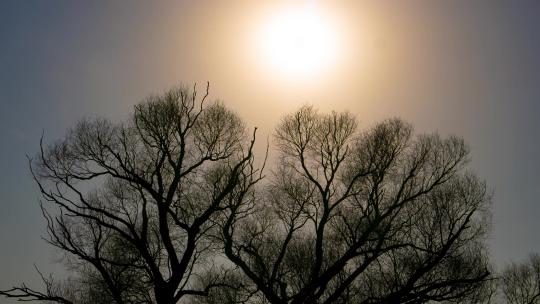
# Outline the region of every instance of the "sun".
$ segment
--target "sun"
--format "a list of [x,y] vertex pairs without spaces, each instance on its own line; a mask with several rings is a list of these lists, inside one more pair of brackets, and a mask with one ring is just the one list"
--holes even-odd
[[266,63],[273,69],[289,77],[307,77],[314,74],[324,72],[336,59],[338,47],[338,37],[337,32],[330,19],[315,7],[311,6],[304,6],[295,8],[290,8],[276,12],[270,15],[264,23],[260,37],[260,50]]

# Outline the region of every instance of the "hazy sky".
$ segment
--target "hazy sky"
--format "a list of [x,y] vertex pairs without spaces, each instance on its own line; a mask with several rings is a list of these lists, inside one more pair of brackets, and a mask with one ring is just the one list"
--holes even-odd
[[26,156],[36,153],[42,130],[47,141],[57,139],[80,118],[102,116],[116,120],[126,116],[135,104],[151,93],[158,93],[178,84],[211,83],[211,96],[219,99],[242,116],[250,127],[259,126],[263,140],[282,116],[307,102],[323,111],[348,110],[357,115],[362,128],[386,118],[398,116],[414,124],[417,132],[437,132],[463,136],[472,148],[471,167],[488,182],[494,193],[493,232],[489,242],[494,260],[499,265],[522,259],[532,252],[540,252],[540,136],[540,1],[534,1],[313,1],[309,1],[333,21],[341,40],[332,65],[296,79],[270,68],[258,49],[265,18],[274,11],[291,6],[292,1],[228,1],[159,2],[155,1],[0,1],[0,289],[22,281],[37,282],[33,262],[46,272],[54,270],[57,256],[40,238],[45,229],[38,206],[38,192],[29,175]]

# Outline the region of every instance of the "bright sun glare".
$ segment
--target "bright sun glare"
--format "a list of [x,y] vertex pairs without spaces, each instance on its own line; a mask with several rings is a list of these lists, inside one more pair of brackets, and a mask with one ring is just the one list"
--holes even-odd
[[266,62],[274,69],[291,77],[306,77],[315,73],[319,73],[332,64],[336,58],[337,54],[337,34],[335,29],[328,18],[327,18],[313,6],[306,6],[277,12],[269,17],[264,26],[260,44],[261,50]]

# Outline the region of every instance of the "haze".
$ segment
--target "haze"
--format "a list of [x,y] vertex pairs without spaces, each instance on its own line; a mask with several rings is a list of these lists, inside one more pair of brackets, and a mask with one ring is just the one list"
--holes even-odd
[[495,263],[500,266],[512,260],[519,261],[532,252],[540,252],[540,204],[540,142],[538,138],[540,106],[540,41],[538,37],[540,2],[466,1],[313,1],[309,2],[333,21],[340,39],[332,64],[296,77],[270,68],[258,49],[262,22],[272,12],[305,3],[286,1],[181,1],[161,2],[137,1],[121,2],[3,1],[0,5],[0,166],[0,288],[24,281],[38,285],[39,279],[32,266],[35,262],[44,272],[61,271],[61,266],[54,263],[58,256],[40,237],[45,231],[38,205],[38,192],[30,177],[25,154],[34,155],[43,130],[47,141],[57,140],[74,123],[84,117],[105,117],[116,120],[126,117],[132,106],[148,95],[182,83],[188,85],[199,84],[200,90],[209,80],[211,97],[220,99],[243,117],[249,127],[259,126],[261,139],[269,136],[280,117],[306,103],[312,104],[321,111],[348,110],[357,115],[363,128],[388,117],[398,116],[412,123],[418,132],[437,132],[463,136],[472,148],[472,168],[490,184],[494,194],[493,230],[490,244]]

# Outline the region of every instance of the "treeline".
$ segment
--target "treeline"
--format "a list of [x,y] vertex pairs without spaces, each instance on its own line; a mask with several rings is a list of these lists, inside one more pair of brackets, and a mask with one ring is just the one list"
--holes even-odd
[[398,119],[387,120],[361,131],[354,116],[349,113],[322,114],[308,105],[284,117],[276,128],[268,151],[277,153],[277,162],[267,163],[267,154],[255,155],[256,129],[250,131],[238,116],[220,103],[208,100],[208,86],[203,95],[182,86],[139,103],[128,120],[117,123],[102,119],[81,121],[60,140],[50,144],[40,143],[40,152],[30,160],[31,171],[42,195],[41,209],[47,224],[47,241],[65,253],[64,261],[71,276],[60,281],[43,275],[44,288],[35,290],[24,285],[1,291],[0,295],[25,300],[65,303],[414,303],[436,302],[457,303],[540,303],[540,257],[534,256],[524,265],[512,265],[500,274],[493,270],[485,243],[490,227],[491,198],[485,182],[467,169],[469,149],[461,138],[414,133],[411,125]]

